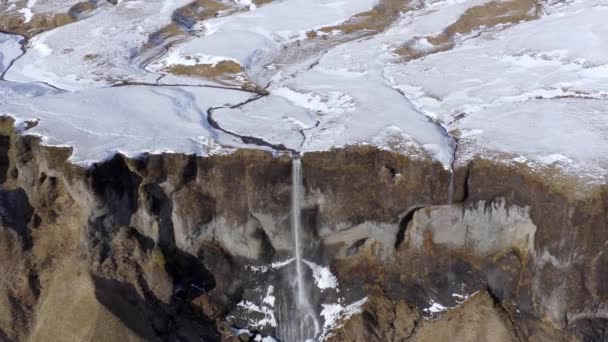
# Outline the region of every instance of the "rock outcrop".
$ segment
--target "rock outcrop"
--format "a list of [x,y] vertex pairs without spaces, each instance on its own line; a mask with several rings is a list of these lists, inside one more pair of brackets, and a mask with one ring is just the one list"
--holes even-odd
[[[276,335],[277,327],[271,321],[285,319],[263,310],[275,306],[273,298],[257,309],[268,325],[251,326],[242,305],[261,295],[283,297],[279,284],[289,275],[258,271],[274,262],[288,260],[292,254],[292,238],[289,226],[291,183],[291,156],[251,150],[207,157],[174,154],[146,155],[134,158],[119,155],[84,168],[69,162],[70,148],[44,146],[38,137],[17,133],[11,118],[3,118],[0,127],[0,340],[15,341],[183,340],[230,341],[254,338],[255,334]],[[309,262],[329,266],[341,290],[323,290],[312,299],[316,306],[339,297],[346,302],[368,297],[356,314],[341,318],[326,339],[333,341],[431,341],[455,339],[461,341],[567,341],[601,341],[608,338],[608,289],[604,271],[608,265],[604,244],[608,241],[608,192],[606,186],[582,184],[575,179],[523,166],[478,159],[456,168],[452,183],[450,171],[430,159],[416,159],[363,145],[303,155],[305,197],[303,215],[305,254]],[[453,203],[449,202],[450,183],[453,187]]]

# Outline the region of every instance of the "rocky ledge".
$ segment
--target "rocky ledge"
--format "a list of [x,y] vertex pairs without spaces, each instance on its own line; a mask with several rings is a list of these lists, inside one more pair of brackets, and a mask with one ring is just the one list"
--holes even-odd
[[[177,154],[145,155],[134,159],[119,155],[84,169],[69,162],[70,148],[44,146],[36,136],[16,134],[13,119],[3,117],[0,126],[0,341],[97,341],[102,340],[235,341],[285,336],[281,331],[286,295],[280,284],[288,284],[293,246],[289,227],[292,156],[249,150],[208,157]],[[329,341],[528,341],[603,341],[608,339],[608,257],[605,246],[608,236],[608,188],[604,185],[584,185],[577,180],[517,164],[506,164],[480,159],[456,167],[454,175],[433,159],[416,159],[365,145],[302,155],[304,194],[302,213],[304,253],[315,279],[329,273],[331,284],[319,287],[311,300],[323,320],[322,338]],[[288,265],[281,271],[268,271],[281,265]],[[331,308],[343,309],[332,317]]]

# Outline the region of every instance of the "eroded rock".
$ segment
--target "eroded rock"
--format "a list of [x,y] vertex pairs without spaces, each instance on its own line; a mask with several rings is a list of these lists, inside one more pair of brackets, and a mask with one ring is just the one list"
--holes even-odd
[[[293,270],[290,224],[291,157],[247,150],[204,158],[177,154],[145,155],[135,159],[119,155],[85,169],[69,163],[70,149],[41,146],[39,138],[14,133],[12,120],[4,117],[0,126],[1,193],[0,264],[0,337],[8,341],[42,340],[60,332],[62,340],[93,340],[110,337],[121,340],[231,340],[278,334],[276,325],[251,326],[246,302],[271,310],[279,325]],[[456,169],[453,185],[454,203],[448,204],[450,173],[438,163],[363,146],[304,155],[303,243],[307,278],[331,275],[331,285],[309,284],[316,289],[310,301],[319,313],[323,304],[338,303],[345,307],[367,296],[360,313],[347,320],[331,336],[334,341],[376,341],[435,340],[457,336],[459,340],[603,340],[605,333],[606,293],[604,277],[608,195],[605,186],[582,186],[571,179],[558,181],[522,166],[479,160]],[[262,309],[261,319],[272,316]]]

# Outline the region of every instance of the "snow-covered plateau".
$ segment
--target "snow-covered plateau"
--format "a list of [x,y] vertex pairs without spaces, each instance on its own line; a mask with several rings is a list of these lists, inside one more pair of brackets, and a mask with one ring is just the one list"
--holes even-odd
[[[242,147],[291,150],[305,152],[362,144],[370,144],[402,153],[435,158],[449,168],[455,161],[464,163],[476,156],[541,166],[552,165],[592,181],[605,180],[608,150],[608,28],[604,23],[608,10],[606,1],[441,0],[422,1],[370,0],[361,1],[305,0],[245,2],[223,1],[153,0],[101,4],[72,22],[25,38],[6,33],[0,34],[0,66],[4,76],[0,88],[0,113],[22,120],[39,120],[38,125],[27,133],[43,135],[45,143],[74,146],[73,162],[82,163],[107,158],[117,150],[131,155],[143,152],[172,151],[205,155]],[[8,1],[3,16],[29,16],[33,13],[58,13],[67,9],[57,1]],[[210,12],[196,16],[192,12]]]

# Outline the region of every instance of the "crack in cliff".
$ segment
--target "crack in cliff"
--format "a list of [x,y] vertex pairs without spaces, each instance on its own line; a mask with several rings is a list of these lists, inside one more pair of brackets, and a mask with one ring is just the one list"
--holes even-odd
[[425,206],[420,206],[412,208],[408,211],[400,221],[398,230],[395,241],[394,248],[397,249],[401,246],[405,239],[405,234],[410,223],[411,223],[416,212],[420,210],[425,208]]
[[464,177],[463,186],[463,194],[462,201],[460,202],[464,203],[468,200],[470,193],[469,194],[469,189],[470,183],[469,185],[471,174],[472,162],[467,165]]
[[493,291],[491,287],[486,283],[486,291],[492,299],[494,305],[502,316],[506,318],[509,322],[514,333],[519,342],[523,342],[527,340],[520,331],[517,325],[515,320],[507,309],[503,306],[502,301]]

